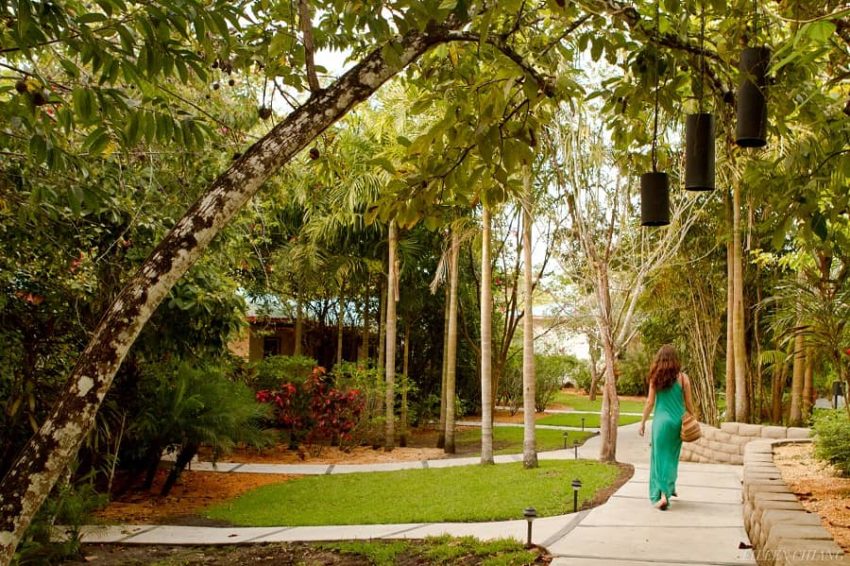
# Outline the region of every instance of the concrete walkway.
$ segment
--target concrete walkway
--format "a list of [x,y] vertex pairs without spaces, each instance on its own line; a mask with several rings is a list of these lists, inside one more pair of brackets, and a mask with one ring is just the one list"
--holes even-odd
[[[619,428],[618,459],[635,465],[635,475],[602,506],[576,514],[539,519],[534,522],[533,542],[547,548],[555,557],[553,566],[641,566],[710,564],[721,565],[755,564],[748,550],[739,550],[739,543],[749,543],[743,527],[741,500],[741,467],[681,463],[678,483],[679,499],[674,499],[670,511],[656,511],[648,501],[648,437],[640,438],[637,433],[638,424]],[[254,542],[322,541],[348,539],[394,538],[420,538],[433,535],[473,536],[483,539],[511,538],[525,540],[527,526],[524,520],[498,522],[292,527],[229,528],[153,525],[93,527],[84,528],[84,542],[96,543],[151,544],[229,544]],[[301,473],[307,474],[347,473],[419,467],[438,467],[475,464],[478,457],[388,464],[322,466],[238,465],[226,472]],[[597,459],[601,440],[595,436],[578,449],[581,458]],[[569,459],[574,457],[572,449],[539,454],[541,459]],[[499,456],[497,462],[520,461],[521,455]],[[193,469],[202,469],[199,463]]]

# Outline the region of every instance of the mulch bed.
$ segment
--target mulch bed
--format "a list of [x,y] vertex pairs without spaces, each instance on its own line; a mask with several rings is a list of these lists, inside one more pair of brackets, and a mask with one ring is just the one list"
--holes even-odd
[[779,469],[785,482],[797,496],[804,507],[808,510],[819,514],[823,525],[832,535],[835,540],[846,552],[850,552],[850,478],[841,477],[833,466],[814,458],[812,443],[781,446],[774,448],[774,462]]

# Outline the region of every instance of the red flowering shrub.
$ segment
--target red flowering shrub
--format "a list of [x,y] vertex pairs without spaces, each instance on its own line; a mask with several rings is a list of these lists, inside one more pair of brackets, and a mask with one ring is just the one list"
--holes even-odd
[[276,390],[263,389],[256,393],[256,401],[263,403],[273,404],[277,426],[290,432],[290,445],[296,445],[303,440],[310,446],[319,440],[337,441],[342,444],[350,439],[351,432],[357,425],[364,407],[364,400],[359,390],[353,389],[346,391],[334,387],[331,381],[326,377],[324,368],[316,366],[308,378],[300,384],[285,382]]

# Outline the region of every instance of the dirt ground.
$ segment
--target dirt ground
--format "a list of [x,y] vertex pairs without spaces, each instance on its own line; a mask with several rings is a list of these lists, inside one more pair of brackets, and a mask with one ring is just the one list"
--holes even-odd
[[[222,461],[245,463],[304,464],[358,464],[424,460],[444,458],[446,454],[440,449],[422,446],[417,442],[415,447],[397,447],[390,452],[386,452],[381,448],[376,449],[370,446],[351,447],[348,451],[343,451],[336,447],[324,446],[320,448],[302,448],[296,451],[291,450],[283,443],[260,451],[247,448],[239,448],[221,458]],[[210,459],[208,450],[202,449],[199,453],[199,460],[206,461]]]
[[785,482],[796,493],[805,509],[819,513],[824,526],[833,536],[836,541],[846,552],[850,552],[850,478],[841,478],[832,466],[813,458],[813,444],[793,444],[775,448],[774,461],[780,471]]
[[[83,559],[63,564],[77,566],[92,564],[98,566],[138,566],[147,565],[168,566],[229,566],[235,564],[248,564],[264,566],[369,566],[375,563],[364,555],[343,553],[335,550],[323,548],[321,544],[291,543],[266,544],[210,547],[159,546],[83,545]],[[394,563],[400,566],[419,566],[443,564],[478,566],[492,556],[478,556],[474,554],[467,554],[449,562],[426,558],[415,550],[420,543],[413,542],[405,552],[394,557]],[[548,564],[552,559],[544,550],[538,549],[537,559],[529,564]]]
[[199,510],[216,502],[234,498],[250,490],[268,484],[288,481],[299,476],[275,474],[225,474],[214,472],[201,472],[187,471],[183,473],[168,497],[159,497],[159,491],[168,470],[160,468],[153,487],[150,491],[131,491],[116,499],[95,514],[95,518],[110,522],[133,524],[156,524],[213,525],[217,523],[196,515]]

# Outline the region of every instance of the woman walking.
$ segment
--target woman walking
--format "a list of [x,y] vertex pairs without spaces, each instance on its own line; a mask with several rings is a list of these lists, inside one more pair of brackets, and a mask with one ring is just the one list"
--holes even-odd
[[649,494],[652,503],[660,510],[665,510],[669,504],[670,497],[675,496],[678,465],[682,442],[680,437],[683,415],[686,408],[691,414],[695,414],[692,399],[690,382],[686,374],[681,372],[681,366],[674,348],[670,345],[664,345],[658,351],[651,366],[649,378],[649,392],[639,430],[640,437],[645,435],[645,422],[654,408],[652,431]]

